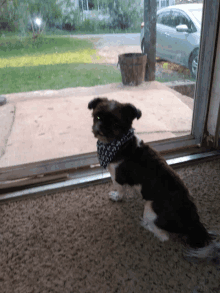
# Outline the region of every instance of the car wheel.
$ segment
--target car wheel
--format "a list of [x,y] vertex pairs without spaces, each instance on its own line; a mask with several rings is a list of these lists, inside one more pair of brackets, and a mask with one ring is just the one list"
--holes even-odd
[[199,55],[199,51],[198,49],[196,50],[192,53],[191,58],[190,56],[189,68],[191,72],[191,73],[192,76],[195,80],[197,76],[198,62]]

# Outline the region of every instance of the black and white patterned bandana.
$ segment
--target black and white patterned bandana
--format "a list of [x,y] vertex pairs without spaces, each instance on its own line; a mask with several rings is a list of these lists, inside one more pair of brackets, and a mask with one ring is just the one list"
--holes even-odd
[[117,153],[124,144],[128,141],[133,138],[134,134],[134,130],[132,127],[125,136],[124,134],[123,137],[119,140],[115,140],[110,143],[104,143],[98,140],[97,142],[97,146],[98,158],[101,166],[105,168],[106,169],[108,164],[113,160]]

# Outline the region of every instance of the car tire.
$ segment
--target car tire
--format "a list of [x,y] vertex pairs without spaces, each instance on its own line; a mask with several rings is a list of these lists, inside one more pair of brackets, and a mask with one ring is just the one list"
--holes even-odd
[[196,79],[197,75],[198,63],[199,55],[199,51],[197,48],[192,54],[190,58],[189,64],[189,68],[191,73],[192,78]]

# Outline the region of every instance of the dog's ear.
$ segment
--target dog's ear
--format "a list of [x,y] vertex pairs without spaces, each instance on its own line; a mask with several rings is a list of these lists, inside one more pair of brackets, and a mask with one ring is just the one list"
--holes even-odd
[[127,117],[131,119],[132,120],[136,118],[139,119],[141,117],[142,113],[142,112],[133,105],[129,103],[127,105],[126,103],[123,109],[123,111],[126,116]]
[[98,104],[104,100],[106,100],[106,98],[102,98],[96,97],[98,98],[95,98],[89,102],[88,107],[90,110],[93,109],[95,109]]

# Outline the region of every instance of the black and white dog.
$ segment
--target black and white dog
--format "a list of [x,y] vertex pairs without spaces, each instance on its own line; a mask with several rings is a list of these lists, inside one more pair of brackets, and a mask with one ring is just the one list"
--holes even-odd
[[220,257],[220,244],[216,242],[212,233],[209,233],[201,222],[195,205],[186,186],[180,178],[159,154],[135,135],[132,127],[132,123],[135,118],[139,119],[141,116],[141,111],[131,104],[127,103],[123,104],[116,101],[98,97],[89,102],[88,108],[93,110],[93,124],[92,129],[94,136],[98,139],[97,146],[99,161],[104,168],[108,168],[117,192],[110,192],[110,198],[115,201],[122,200],[123,197],[124,185],[127,184],[134,187],[138,187],[145,202],[142,224],[146,229],[154,233],[161,241],[165,241],[169,239],[169,233],[177,233],[186,236],[189,248],[185,250],[185,257],[189,260],[206,260],[219,263]]

